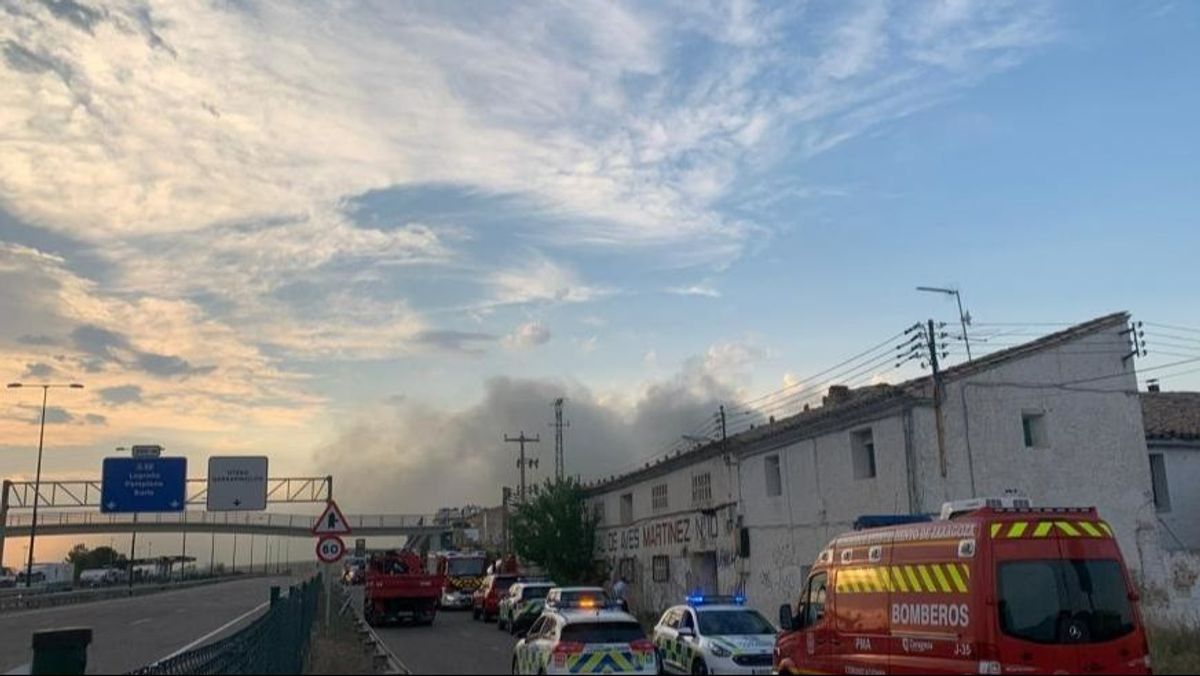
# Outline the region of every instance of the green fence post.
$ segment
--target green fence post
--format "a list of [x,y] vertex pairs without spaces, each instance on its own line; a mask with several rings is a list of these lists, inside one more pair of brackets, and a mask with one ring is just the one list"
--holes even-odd
[[92,639],[92,630],[88,628],[71,628],[36,632],[32,635],[32,645],[34,654],[30,674],[84,674],[87,667],[87,649]]

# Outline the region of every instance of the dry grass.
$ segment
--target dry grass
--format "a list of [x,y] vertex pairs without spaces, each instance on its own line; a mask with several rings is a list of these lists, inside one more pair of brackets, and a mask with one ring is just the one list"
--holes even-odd
[[1196,674],[1200,672],[1200,630],[1180,626],[1158,625],[1147,626],[1149,637],[1153,669],[1156,674]]
[[312,674],[374,674],[371,656],[367,654],[358,636],[351,610],[338,616],[336,607],[330,626],[323,626],[324,610],[320,610],[317,617],[317,629],[314,635],[307,673]]

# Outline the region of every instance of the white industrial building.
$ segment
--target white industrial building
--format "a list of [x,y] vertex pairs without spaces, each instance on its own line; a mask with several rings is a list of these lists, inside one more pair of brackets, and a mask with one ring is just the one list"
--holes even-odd
[[1164,575],[1155,501],[1126,314],[1118,312],[946,370],[938,407],[932,378],[856,389],[832,387],[824,405],[654,464],[639,471],[590,486],[588,496],[600,520],[598,554],[629,579],[634,607],[650,612],[668,607],[693,589],[725,593],[743,589],[754,606],[769,614],[780,603],[793,602],[818,550],[862,515],[936,513],[946,500],[1019,493],[1044,506],[1096,506],[1112,526],[1133,572],[1152,577]]

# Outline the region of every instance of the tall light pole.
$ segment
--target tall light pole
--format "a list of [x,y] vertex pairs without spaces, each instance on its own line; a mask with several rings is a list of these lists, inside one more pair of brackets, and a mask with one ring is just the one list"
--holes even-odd
[[40,500],[40,480],[44,443],[44,437],[48,396],[48,391],[53,388],[84,389],[83,385],[78,383],[62,384],[34,384],[28,385],[18,382],[8,384],[8,389],[17,389],[25,387],[41,387],[43,391],[43,402],[41,414],[37,467],[35,477],[35,491],[30,533],[29,549],[27,561],[26,580],[26,588],[32,587],[32,567],[35,554],[34,549],[37,526],[38,508]]
[[951,289],[935,287],[918,286],[916,290],[920,291],[952,295],[956,298],[963,335],[963,339],[966,347],[968,361],[972,361],[972,358],[967,327],[970,322],[970,318],[969,314],[964,312],[962,304],[960,292],[956,289]]

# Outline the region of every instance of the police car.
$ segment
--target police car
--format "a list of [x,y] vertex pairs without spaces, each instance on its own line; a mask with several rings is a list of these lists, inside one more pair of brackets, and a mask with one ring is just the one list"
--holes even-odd
[[637,619],[608,603],[600,603],[586,598],[572,604],[561,601],[553,608],[548,607],[534,623],[525,637],[515,645],[512,663],[512,674],[658,674],[659,668],[655,645],[647,639]]
[[744,597],[713,597],[691,596],[685,604],[668,609],[663,615],[654,630],[654,643],[659,652],[665,672],[695,674],[771,674],[773,665],[773,651],[777,632],[774,626],[759,613],[744,606]]

